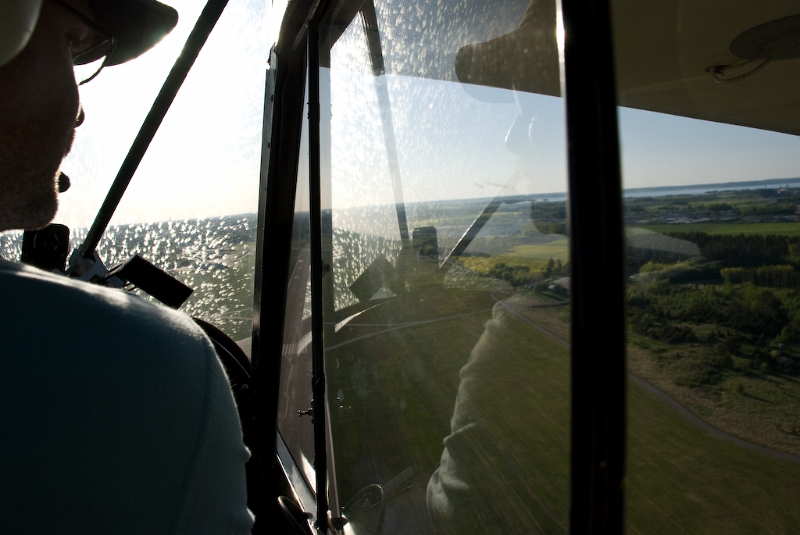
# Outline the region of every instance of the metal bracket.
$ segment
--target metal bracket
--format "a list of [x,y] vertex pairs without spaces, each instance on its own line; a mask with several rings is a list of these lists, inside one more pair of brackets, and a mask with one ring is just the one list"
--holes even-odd
[[343,529],[345,525],[349,523],[349,520],[345,516],[337,517],[333,517],[330,511],[328,511],[328,521],[329,525],[333,530],[338,531]]

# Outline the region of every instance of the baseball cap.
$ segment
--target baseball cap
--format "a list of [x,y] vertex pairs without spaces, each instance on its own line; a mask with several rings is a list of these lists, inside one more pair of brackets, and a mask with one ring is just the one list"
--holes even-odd
[[178,21],[178,14],[176,10],[155,0],[89,0],[88,5],[98,25],[115,37],[115,46],[106,63],[107,66],[117,65],[126,62],[139,56],[154,46],[173,30]]
[[498,102],[514,102],[512,93],[476,91],[475,86],[483,86],[555,96],[560,96],[560,79],[559,56],[556,35],[556,9],[555,0],[530,0],[519,27],[511,32],[486,42],[470,44],[460,48],[455,59],[456,76],[467,93],[480,100]]

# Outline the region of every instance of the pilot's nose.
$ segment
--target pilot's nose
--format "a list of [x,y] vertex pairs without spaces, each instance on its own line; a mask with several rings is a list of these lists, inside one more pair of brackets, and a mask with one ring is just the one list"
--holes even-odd
[[81,126],[85,119],[85,114],[83,109],[82,106],[79,106],[79,111],[78,115],[76,119],[75,127],[77,127]]

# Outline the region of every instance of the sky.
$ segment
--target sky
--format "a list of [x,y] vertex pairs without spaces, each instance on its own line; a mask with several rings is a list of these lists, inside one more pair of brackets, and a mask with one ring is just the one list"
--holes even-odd
[[[111,224],[200,217],[256,211],[260,160],[264,82],[268,65],[270,18],[263,1],[231,0],[180,90],[133,179]],[[169,0],[179,13],[179,26],[151,51],[129,63],[105,69],[96,79],[80,88],[81,101],[86,115],[85,123],[78,129],[72,152],[62,164],[62,170],[71,178],[72,188],[61,196],[56,220],[72,227],[88,227],[102,202],[143,121],[205,3],[199,0]]]
[[[566,190],[566,161],[564,112],[561,99],[527,94],[515,94],[516,103],[494,104],[467,93],[458,81],[442,81],[398,75],[384,76],[392,124],[381,118],[381,100],[368,66],[368,53],[357,23],[346,32],[332,52],[332,69],[323,76],[330,78],[331,165],[324,169],[333,179],[330,203],[339,208],[394,203],[388,144],[395,143],[398,159],[394,170],[400,176],[405,202],[494,196],[500,193],[548,193]],[[264,82],[269,49],[279,16],[268,0],[231,0],[168,113],[114,217],[112,224],[215,216],[256,211],[260,161]],[[800,177],[800,137],[621,108],[619,114],[624,188]],[[87,121],[79,129],[73,149],[61,168],[71,177],[72,188],[61,196],[57,221],[78,229],[90,224],[144,118],[203,5],[200,0],[172,0],[181,17],[178,28],[154,49],[131,63],[110,68],[80,90]],[[505,141],[516,120],[512,142]],[[519,153],[520,139],[526,149]]]

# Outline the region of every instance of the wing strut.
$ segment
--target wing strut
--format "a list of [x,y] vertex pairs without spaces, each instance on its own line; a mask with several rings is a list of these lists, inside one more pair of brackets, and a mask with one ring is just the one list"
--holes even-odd
[[119,203],[159,127],[201,50],[227,4],[229,0],[208,0],[181,52],[166,79],[126,156],[98,213],[83,243],[78,250],[79,254],[71,259],[69,271],[74,274],[81,258],[92,259],[95,251]]
[[372,65],[374,80],[387,152],[389,168],[392,181],[399,228],[403,249],[411,246],[406,215],[398,155],[387,82],[385,75],[385,67],[380,36],[375,8],[373,0],[368,0],[360,11]]

